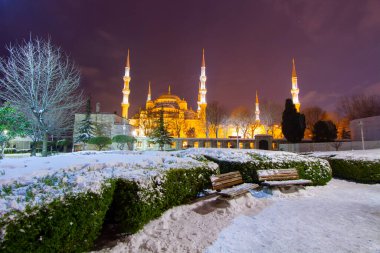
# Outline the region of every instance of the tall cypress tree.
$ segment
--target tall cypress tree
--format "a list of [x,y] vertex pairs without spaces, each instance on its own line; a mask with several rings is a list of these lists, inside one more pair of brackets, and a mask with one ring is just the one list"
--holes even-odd
[[81,121],[79,126],[78,133],[75,139],[75,142],[83,142],[84,144],[88,142],[88,140],[95,136],[94,135],[95,128],[90,118],[91,116],[91,100],[90,96],[87,100],[86,105],[86,113],[85,118]]
[[305,116],[302,114],[298,113],[291,99],[287,99],[285,105],[285,109],[282,116],[282,131],[285,137],[289,142],[296,143],[301,141],[304,135],[304,132],[306,127],[305,120]]
[[172,138],[166,128],[164,124],[163,112],[163,108],[161,108],[160,114],[157,127],[153,129],[153,130],[149,137],[150,137],[152,143],[158,144],[161,151],[162,151],[165,144],[171,144],[172,142]]

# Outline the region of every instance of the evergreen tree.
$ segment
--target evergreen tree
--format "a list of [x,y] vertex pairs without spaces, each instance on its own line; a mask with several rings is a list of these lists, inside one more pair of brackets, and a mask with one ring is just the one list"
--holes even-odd
[[329,121],[325,121],[319,120],[321,121],[316,122],[314,126],[313,135],[313,140],[319,142],[323,142],[334,141],[337,137],[337,130],[336,126],[332,121],[328,120]]
[[162,151],[165,144],[171,144],[172,142],[172,138],[166,128],[164,124],[163,112],[163,108],[161,108],[160,115],[157,127],[155,127],[149,137],[150,137],[150,142],[154,143],[155,144],[159,144],[159,147],[161,151]]
[[285,137],[289,142],[296,143],[301,141],[304,135],[304,132],[306,127],[305,120],[305,116],[302,114],[298,113],[291,99],[287,99],[285,105],[285,109],[282,116],[282,131]]
[[3,105],[5,106],[0,107],[0,159],[2,159],[4,154],[4,150],[6,145],[8,141],[18,136],[23,136],[27,134],[30,126],[29,122],[27,120],[23,114],[19,112],[8,104]]
[[87,99],[86,108],[86,113],[85,117],[81,122],[79,126],[78,133],[76,137],[75,142],[81,142],[85,144],[93,137],[94,137],[94,134],[95,128],[90,118],[91,116],[91,98],[89,98]]

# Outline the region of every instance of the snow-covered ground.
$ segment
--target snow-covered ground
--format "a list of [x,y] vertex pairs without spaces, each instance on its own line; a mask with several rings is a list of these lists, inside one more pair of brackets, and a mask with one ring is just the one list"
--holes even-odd
[[[325,187],[310,187],[297,193],[285,194],[275,191],[273,197],[257,199],[249,194],[231,201],[223,201],[213,198],[174,208],[164,213],[162,217],[147,224],[140,232],[121,241],[116,247],[103,251],[120,252],[340,252],[380,252],[380,185],[366,185],[337,180],[333,180]],[[192,149],[178,152],[83,152],[54,156],[48,158],[32,157],[0,160],[0,215],[5,215],[12,209],[23,210],[27,205],[34,206],[46,203],[65,194],[89,191],[97,192],[108,178],[125,178],[142,182],[170,168],[191,168],[205,165],[214,170],[217,164],[200,161],[199,156],[205,154],[219,159],[242,162],[251,161],[253,157],[280,163],[286,161],[314,161],[329,165],[327,161],[285,152],[277,152],[250,150],[213,149]],[[362,153],[332,152],[323,156],[335,155],[344,157],[363,158],[374,160],[380,156],[380,150],[370,150]]]
[[342,159],[353,160],[359,160],[376,161],[380,161],[380,149],[370,149],[368,150],[362,150],[342,151],[336,151],[318,152],[308,153],[309,156],[325,158],[323,157],[330,157]]
[[173,208],[164,213],[160,218],[149,223],[137,234],[124,238],[114,248],[102,250],[102,252],[206,252],[210,253],[229,252],[335,252],[380,252],[380,184],[374,185],[367,185],[333,179],[327,186],[309,187],[298,192],[285,194],[275,190],[273,196],[268,198],[256,198],[249,194],[230,201],[221,201],[214,198]]

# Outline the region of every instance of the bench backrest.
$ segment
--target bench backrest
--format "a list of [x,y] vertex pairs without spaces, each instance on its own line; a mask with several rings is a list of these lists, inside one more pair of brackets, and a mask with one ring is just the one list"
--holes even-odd
[[262,170],[258,170],[257,172],[259,181],[269,181],[280,180],[278,181],[285,180],[293,180],[299,179],[299,176],[297,171],[295,168],[291,168],[289,169],[282,169]]
[[214,175],[210,177],[212,184],[213,191],[214,190],[218,190],[227,188],[238,184],[242,184],[244,182],[243,181],[242,177],[239,171],[234,171],[236,172],[231,172],[218,175]]

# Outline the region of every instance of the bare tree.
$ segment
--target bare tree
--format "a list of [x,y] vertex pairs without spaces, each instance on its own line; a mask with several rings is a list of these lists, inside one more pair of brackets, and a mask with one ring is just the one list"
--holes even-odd
[[153,129],[156,121],[157,121],[156,117],[152,110],[153,109],[148,109],[144,111],[140,111],[139,115],[141,115],[141,117],[139,119],[140,126],[143,130],[145,136],[149,136]]
[[380,95],[366,95],[362,94],[360,95],[356,95],[349,97],[343,97],[338,101],[337,108],[339,112],[343,114],[343,116],[348,118],[350,120],[380,115]]
[[241,131],[243,134],[243,138],[246,138],[250,125],[251,121],[250,113],[247,107],[239,107],[235,109],[234,109],[230,116],[228,120],[229,124],[233,126],[236,132],[237,144],[237,148],[239,148],[239,132]]
[[[241,106],[241,107],[236,108],[232,113],[230,118],[232,125],[239,128],[243,134],[243,138],[247,138],[248,131],[250,127],[252,120],[251,114],[248,108],[246,107]],[[240,131],[236,131],[237,133]]]
[[282,113],[283,109],[281,105],[266,101],[263,101],[260,105],[260,118],[261,122],[264,127],[267,134],[271,133],[273,134],[274,125],[276,124],[280,125],[281,123]]
[[82,93],[78,91],[79,85],[80,74],[77,68],[62,51],[59,47],[55,47],[50,40],[32,39],[32,38],[18,45],[11,45],[7,47],[9,54],[8,59],[1,59],[0,64],[0,73],[2,77],[0,80],[0,87],[4,90],[0,94],[0,98],[4,99],[20,110],[29,118],[35,132],[43,137],[43,156],[47,156],[47,142],[49,134],[56,134],[69,129],[73,127],[73,115],[83,104]]
[[312,135],[314,128],[314,126],[318,121],[323,119],[325,112],[319,107],[308,107],[304,109],[303,108],[302,112],[305,116],[306,125],[306,129],[308,132],[308,133]]
[[260,121],[256,121],[256,119],[254,119],[253,121],[252,119],[250,126],[249,125],[250,133],[250,137],[253,138],[254,138],[255,134],[255,130],[261,125]]
[[173,115],[168,123],[168,128],[173,131],[175,135],[179,138],[181,137],[181,132],[182,132],[185,125],[185,121],[184,114],[179,111],[181,110],[178,109],[170,115]]
[[207,124],[207,128],[213,133],[214,133],[216,138],[218,138],[218,132],[222,124],[222,121],[226,114],[226,112],[225,108],[221,106],[218,102],[214,101],[208,105],[206,109]]

